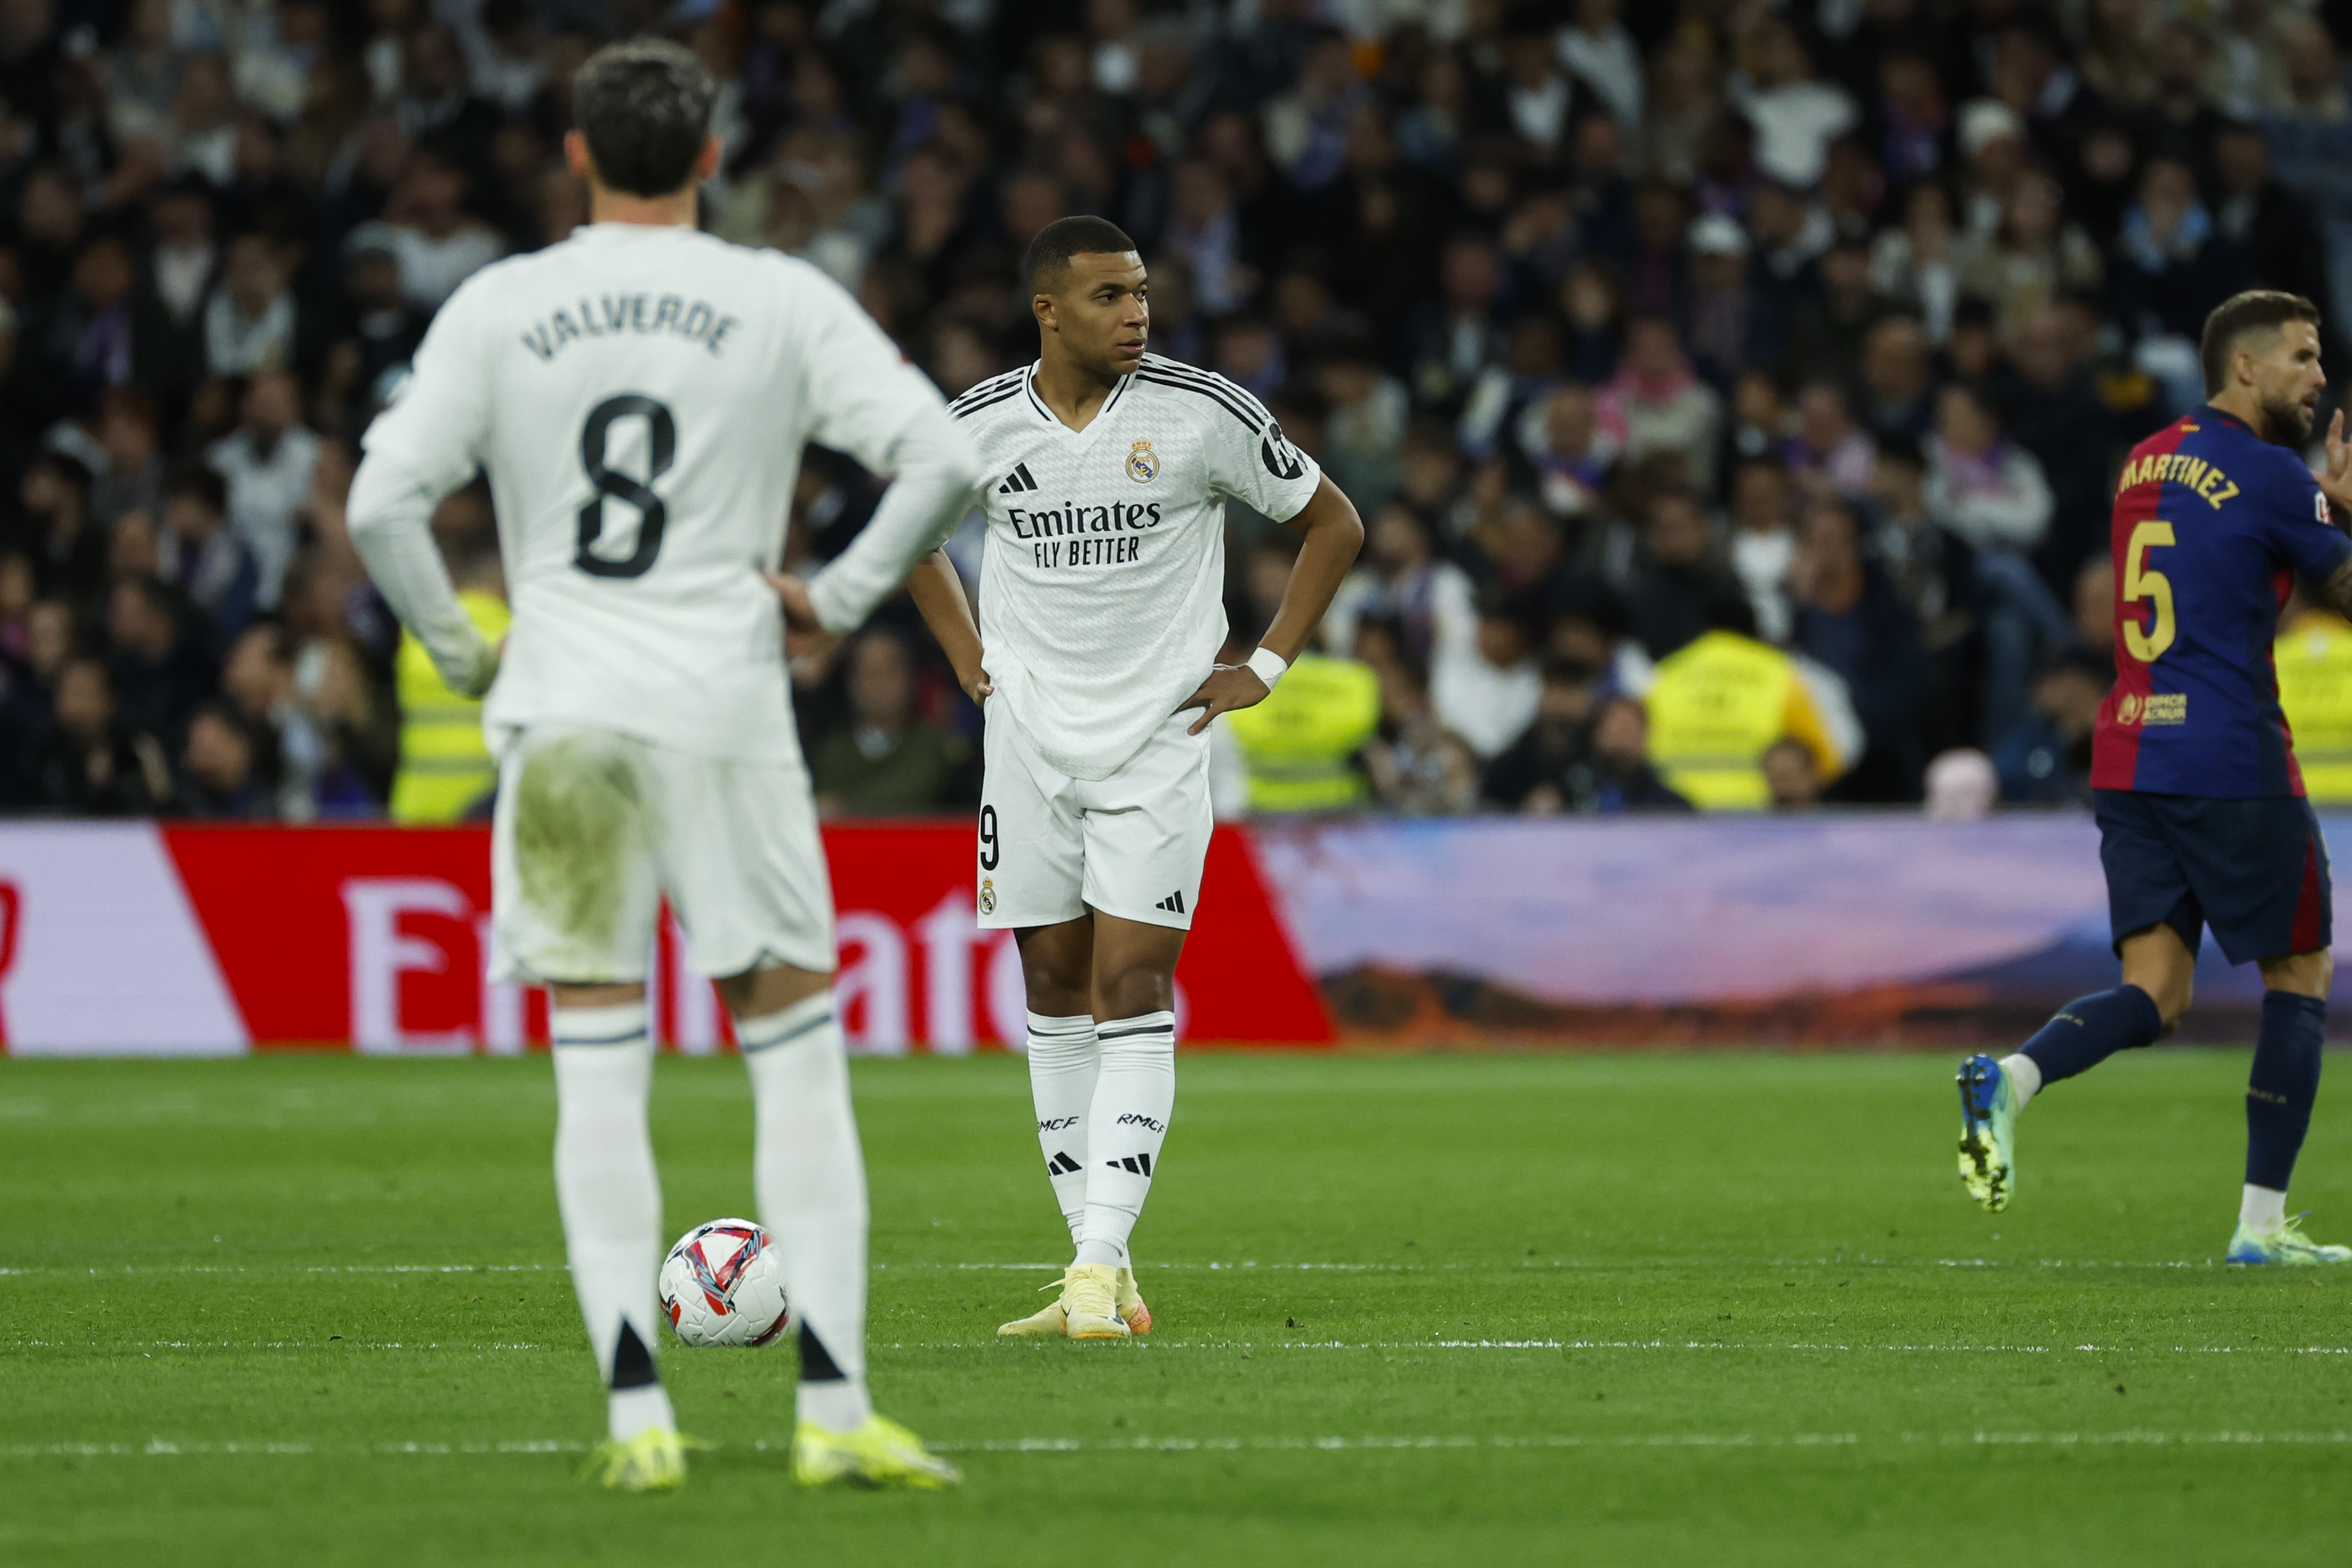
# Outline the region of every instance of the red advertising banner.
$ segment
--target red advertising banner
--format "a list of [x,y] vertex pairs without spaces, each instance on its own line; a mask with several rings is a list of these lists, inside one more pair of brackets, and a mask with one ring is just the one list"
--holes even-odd
[[[60,824],[0,826],[0,1046],[17,1053],[139,1051],[193,1055],[330,1046],[391,1054],[518,1052],[546,1039],[545,994],[490,982],[486,975],[490,907],[487,829],[425,829]],[[852,1047],[874,1053],[963,1052],[1020,1039],[1026,1008],[1013,933],[978,930],[973,920],[972,834],[967,824],[892,823],[831,826],[824,835],[836,900],[841,964],[835,988]],[[1222,1043],[1328,1044],[1333,1035],[1315,984],[1301,968],[1245,836],[1221,828],[1211,848],[1202,908],[1178,973],[1181,1037]],[[709,982],[688,971],[667,920],[648,953],[656,1037],[671,1048],[699,1053],[723,1048],[730,1030]]]

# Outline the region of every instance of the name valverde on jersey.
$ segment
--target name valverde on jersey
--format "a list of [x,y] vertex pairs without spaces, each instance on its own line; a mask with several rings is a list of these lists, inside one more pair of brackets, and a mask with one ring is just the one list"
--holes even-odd
[[990,471],[983,489],[987,530],[980,586],[980,622],[996,696],[1045,761],[1075,779],[1103,780],[1118,770],[1209,674],[1223,642],[1224,501],[1232,497],[1280,522],[1297,515],[1320,484],[1320,468],[1287,439],[1260,402],[1225,377],[1149,354],[1137,371],[1120,380],[1085,430],[1073,431],[1052,414],[1034,387],[1034,364],[975,385],[949,406],[968,426]]
[[434,319],[404,393],[372,426],[364,441],[439,491],[488,468],[515,620],[484,716],[495,740],[533,724],[591,724],[692,754],[751,762],[797,761],[776,598],[761,575],[778,563],[803,447],[814,439],[882,470],[895,438],[941,398],[844,290],[816,269],[780,253],[742,248],[685,228],[598,224],[536,254],[497,263],[471,276]]
[[2277,620],[2297,572],[2325,576],[2352,553],[2352,541],[2334,526],[2315,479],[2294,451],[2263,442],[2242,421],[2209,405],[2179,420],[2136,447],[2122,471],[2112,519],[2116,684],[2102,706],[2094,740],[2093,787],[2220,798],[2302,795],[2303,786],[2279,699],[2273,649]]

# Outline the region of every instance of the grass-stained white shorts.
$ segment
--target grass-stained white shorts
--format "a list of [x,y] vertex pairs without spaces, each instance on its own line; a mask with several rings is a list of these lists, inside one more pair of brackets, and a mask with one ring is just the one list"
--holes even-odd
[[688,963],[698,973],[719,978],[779,963],[827,973],[836,965],[831,890],[808,775],[802,765],[730,762],[669,751],[616,733],[591,729],[535,727],[522,731],[504,751],[493,830],[493,978],[521,983],[625,983],[644,981],[660,900],[666,894],[686,941]]
[[976,889],[978,924],[984,928],[1025,928],[1073,921],[1090,909],[1128,920],[1185,930],[1192,924],[1213,823],[1209,781],[1210,736],[1187,734],[1198,710],[1172,714],[1118,771],[1101,782],[1072,779],[1042,758],[1008,709],[992,702],[985,727],[983,794],[978,826]]

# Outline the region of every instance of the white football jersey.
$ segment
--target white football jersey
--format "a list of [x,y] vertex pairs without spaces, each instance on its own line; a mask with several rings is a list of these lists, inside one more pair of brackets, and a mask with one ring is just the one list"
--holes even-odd
[[1035,365],[977,384],[950,405],[981,452],[987,530],[980,579],[981,628],[996,695],[1048,763],[1075,778],[1101,781],[1118,769],[1210,673],[1224,639],[1224,500],[1232,496],[1280,522],[1297,515],[1316,492],[1321,473],[1252,395],[1218,374],[1147,353],[1138,370],[1121,380],[1084,431],[1073,431],[1052,414],[1032,384]]
[[803,443],[814,439],[880,469],[895,438],[941,397],[844,290],[818,269],[777,252],[748,249],[684,228],[600,223],[543,251],[488,266],[465,282],[433,320],[404,392],[367,431],[365,447],[395,459],[436,492],[461,486],[479,465],[488,469],[514,619],[484,720],[494,736],[561,721],[609,729],[696,755],[770,763],[797,759],[777,600],[761,574],[778,564]]

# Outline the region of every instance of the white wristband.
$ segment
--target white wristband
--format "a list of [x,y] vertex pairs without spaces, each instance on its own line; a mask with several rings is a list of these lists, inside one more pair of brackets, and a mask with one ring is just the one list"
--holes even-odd
[[1246,665],[1261,680],[1270,692],[1278,683],[1289,667],[1288,661],[1268,649],[1262,647],[1255,649],[1245,661]]

